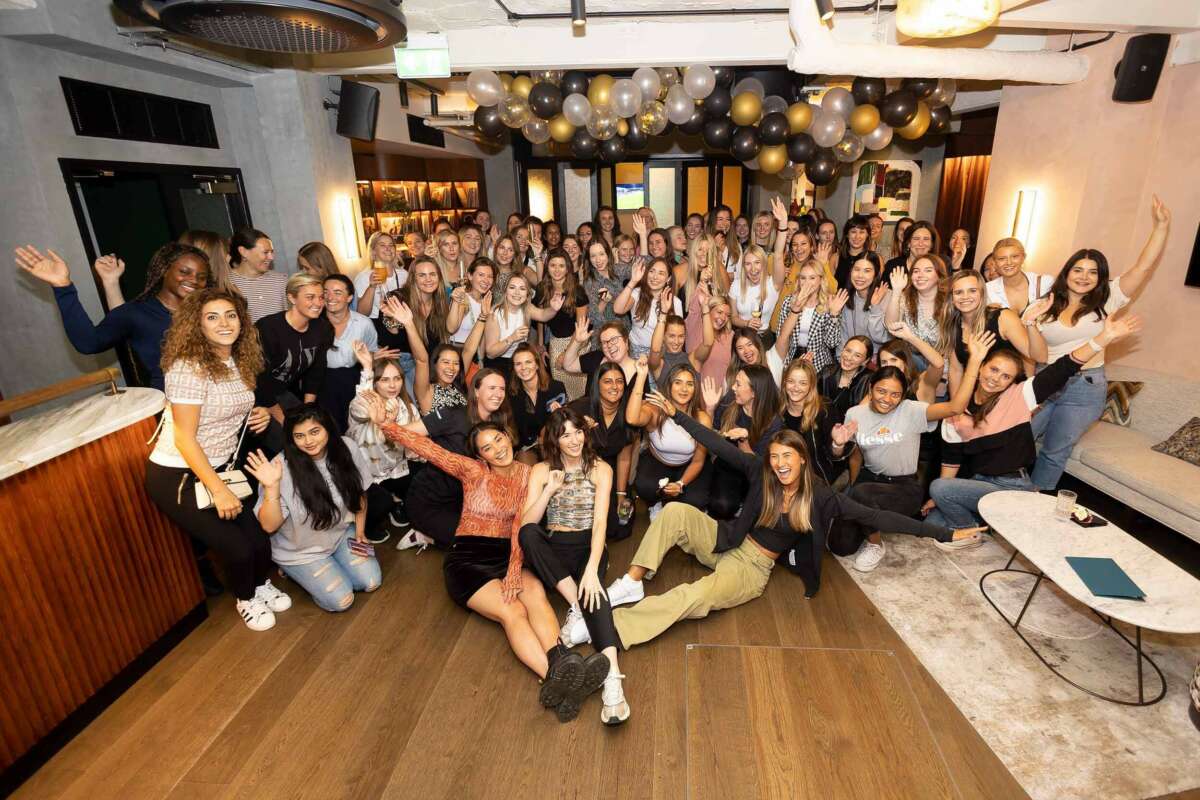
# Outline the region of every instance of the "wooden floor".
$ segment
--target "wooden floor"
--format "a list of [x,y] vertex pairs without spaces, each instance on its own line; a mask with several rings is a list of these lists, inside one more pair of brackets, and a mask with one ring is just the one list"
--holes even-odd
[[[384,585],[344,614],[322,613],[290,583],[295,605],[269,633],[251,633],[234,614],[228,594],[213,605],[210,618],[15,794],[28,799],[247,798],[653,798],[664,800],[735,796],[719,790],[733,775],[787,772],[787,780],[754,778],[758,790],[738,796],[784,797],[782,786],[828,785],[832,773],[861,772],[854,785],[882,787],[879,797],[1019,798],[1026,795],[838,563],[828,556],[819,597],[805,601],[799,579],[780,568],[762,598],[742,607],[683,624],[621,657],[633,716],[625,726],[610,730],[599,723],[599,698],[591,697],[578,721],[563,726],[537,704],[537,681],[511,656],[499,627],[454,606],[444,592],[438,553],[400,553],[383,546]],[[703,568],[674,551],[649,587],[655,593],[703,574]],[[612,579],[627,565],[634,548],[632,539],[612,548]],[[818,709],[823,719],[803,749],[796,740]],[[784,724],[776,704],[808,703],[820,696],[819,708],[791,708]],[[691,644],[751,646],[734,648],[687,647]]]

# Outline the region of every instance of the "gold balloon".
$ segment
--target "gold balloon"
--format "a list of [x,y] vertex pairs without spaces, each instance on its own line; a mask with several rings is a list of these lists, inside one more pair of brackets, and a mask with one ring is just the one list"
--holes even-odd
[[927,131],[931,123],[931,113],[928,104],[923,100],[918,102],[918,107],[917,114],[909,124],[900,128],[895,129],[895,132],[905,139],[910,140],[915,140],[921,138]]
[[756,93],[745,91],[735,96],[732,101],[731,112],[731,117],[736,124],[745,126],[757,123],[761,115],[762,109],[762,100]]
[[786,145],[781,145],[763,147],[758,154],[758,161],[760,170],[764,173],[769,174],[774,174],[780,172],[784,167],[788,160]]
[[623,137],[628,135],[629,130],[629,126],[627,120],[621,119],[618,123],[617,131],[618,135]]
[[592,107],[601,106],[607,106],[611,104],[611,89],[615,79],[606,74],[602,74],[593,78],[589,86],[588,93],[588,98]]
[[527,99],[534,84],[528,75],[520,75],[512,80],[509,90],[512,93]]
[[849,127],[857,135],[864,136],[874,131],[880,123],[880,113],[874,105],[864,104],[854,108],[849,117]]
[[572,138],[575,132],[575,127],[561,113],[553,117],[549,122],[549,126],[551,138],[555,141],[561,143],[569,142]]
[[512,75],[507,73],[499,73],[498,76],[503,86],[506,93],[510,92],[512,84],[514,79]]
[[797,102],[788,107],[786,114],[789,124],[789,133],[794,134],[802,133],[807,130],[811,124],[813,116],[813,107],[806,102]]

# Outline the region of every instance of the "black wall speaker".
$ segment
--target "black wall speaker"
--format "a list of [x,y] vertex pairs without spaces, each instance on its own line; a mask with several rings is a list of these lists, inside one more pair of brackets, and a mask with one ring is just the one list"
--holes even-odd
[[1185,284],[1194,287],[1200,287],[1200,226],[1198,226],[1196,238],[1185,279]]
[[379,90],[365,84],[348,81],[342,81],[340,89],[336,130],[341,135],[351,138],[367,141],[374,141],[379,108]]
[[1115,102],[1138,102],[1150,100],[1153,96],[1163,67],[1170,42],[1170,34],[1145,34],[1132,37],[1127,42],[1123,57],[1116,67],[1115,73],[1116,81],[1112,97]]

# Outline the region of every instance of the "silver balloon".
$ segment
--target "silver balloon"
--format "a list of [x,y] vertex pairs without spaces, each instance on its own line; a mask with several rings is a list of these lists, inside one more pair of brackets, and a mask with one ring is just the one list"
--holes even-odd
[[839,114],[844,120],[848,120],[851,113],[856,105],[851,92],[842,87],[833,87],[826,92],[821,101],[821,106],[824,111]]
[[841,140],[846,131],[846,121],[839,113],[822,110],[814,119],[810,127],[809,132],[816,144],[822,147],[832,147]]
[[557,86],[561,81],[564,71],[560,70],[551,69],[549,70],[539,70],[531,71],[530,76],[534,84],[541,82],[547,82]]
[[519,128],[529,121],[532,115],[526,99],[516,94],[510,93],[505,95],[498,105],[498,113],[502,122],[509,128]]
[[758,79],[751,77],[740,80],[734,87],[731,92],[733,96],[746,91],[752,92],[758,95],[761,100],[765,95],[765,90],[763,84]]
[[876,129],[862,138],[864,145],[868,150],[875,151],[881,150],[885,148],[891,143],[893,136],[893,128],[885,123],[881,122]]
[[628,78],[623,78],[614,82],[610,90],[610,99],[612,107],[619,117],[626,118],[634,116],[641,107],[643,100],[642,91],[634,81]]
[[467,86],[470,97],[480,106],[494,106],[498,104],[505,94],[504,87],[496,73],[490,70],[480,69],[471,72],[467,78]]
[[573,126],[580,127],[586,125],[591,116],[591,106],[587,97],[579,92],[567,96],[563,101],[562,114]]
[[795,162],[789,160],[781,170],[777,173],[778,177],[784,180],[792,180],[797,177],[799,168]]
[[609,106],[597,106],[592,108],[591,116],[586,125],[589,133],[595,138],[602,141],[612,138],[616,134],[620,119],[614,110]]
[[545,120],[537,117],[533,117],[522,126],[522,133],[527,140],[534,144],[542,144],[546,142],[550,139],[550,134],[549,123]]
[[849,163],[856,161],[862,156],[865,146],[862,138],[848,129],[842,138],[833,148],[835,156],[840,162]]
[[956,97],[957,89],[956,81],[952,78],[938,79],[936,90],[928,101],[931,106],[944,105],[951,106]]
[[757,156],[748,161],[743,162],[743,165],[748,169],[756,171],[760,171],[760,165],[759,160]]
[[650,135],[659,135],[665,130],[669,122],[664,105],[656,100],[647,100],[643,105],[637,117],[640,127]]
[[[656,71],[659,77],[662,87],[660,91],[660,95],[665,95],[665,93],[670,87],[680,83],[680,77],[678,71],[675,67],[657,67]],[[655,98],[645,98],[649,100]]]
[[776,95],[772,95],[764,98],[762,102],[762,112],[764,117],[770,113],[785,113],[789,105],[783,97]]
[[641,91],[643,102],[657,99],[662,91],[662,82],[657,71],[650,67],[639,67],[633,74],[632,79]]
[[668,90],[664,103],[669,121],[677,125],[683,124],[689,120],[695,109],[695,103],[681,84],[676,84]]
[[702,100],[709,96],[716,87],[716,76],[711,67],[703,64],[695,64],[685,67],[682,84],[687,94],[694,100]]

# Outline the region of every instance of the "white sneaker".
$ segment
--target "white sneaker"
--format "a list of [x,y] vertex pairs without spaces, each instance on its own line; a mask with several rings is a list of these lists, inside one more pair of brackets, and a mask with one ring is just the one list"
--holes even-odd
[[290,596],[278,589],[268,579],[255,589],[255,599],[261,600],[271,612],[278,613],[291,609],[292,603]]
[[876,544],[865,540],[855,556],[852,566],[856,570],[862,572],[868,572],[873,571],[877,567],[884,557],[886,551],[882,543]]
[[261,598],[256,596],[249,600],[237,600],[236,608],[247,626],[251,630],[259,632],[272,628],[275,624],[275,615]]
[[603,724],[613,726],[624,722],[630,717],[630,708],[623,693],[623,680],[625,676],[620,674],[610,674],[604,681],[602,692],[602,701],[601,720]]
[[658,515],[662,511],[663,505],[660,501],[648,507],[649,520],[653,521]]
[[429,546],[434,545],[434,540],[419,531],[413,528],[397,541],[396,550],[405,550],[419,547],[422,551]]
[[978,547],[984,543],[984,537],[982,533],[976,532],[970,536],[955,540],[945,542],[934,540],[935,546],[944,551],[950,552]]
[[610,605],[615,608],[620,605],[638,602],[644,598],[644,590],[642,581],[635,581],[626,574],[616,580],[608,587],[607,592]]
[[581,611],[578,607],[572,607],[568,612],[567,618],[560,632],[560,639],[565,647],[571,648],[591,641],[591,636]]

